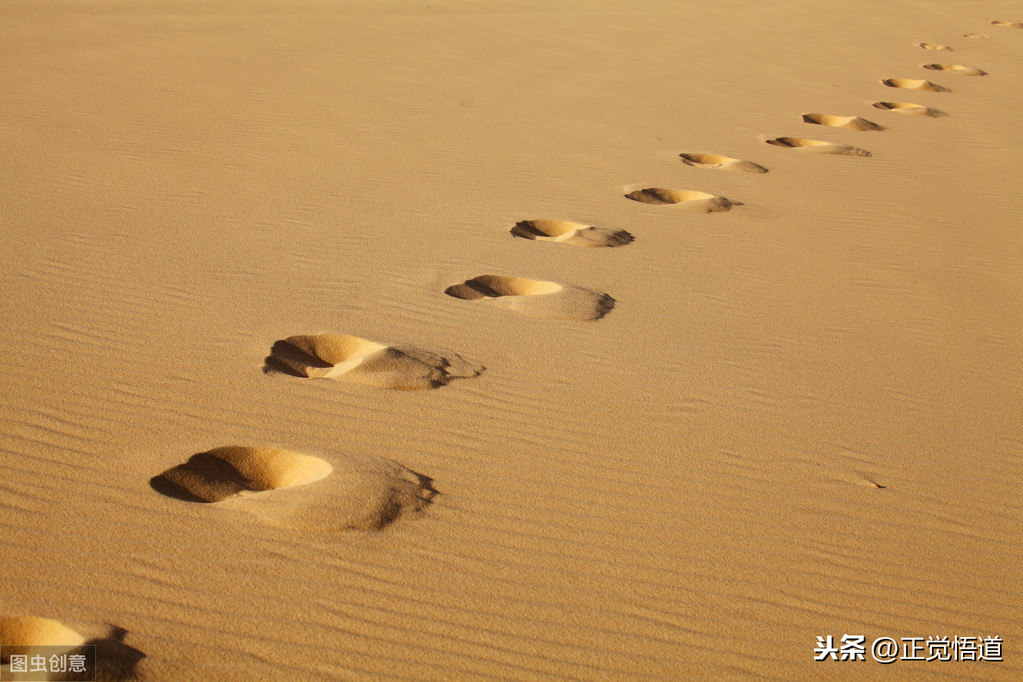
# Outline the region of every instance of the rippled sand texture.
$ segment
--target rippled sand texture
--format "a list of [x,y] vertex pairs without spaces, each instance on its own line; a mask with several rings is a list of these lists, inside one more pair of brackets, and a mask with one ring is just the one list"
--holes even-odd
[[[0,4],[0,281],[0,644],[98,647],[106,680],[640,680],[1023,679],[1023,497],[1023,140],[1019,134],[1023,97],[1023,10],[1006,2],[808,2],[369,0],[7,0]],[[813,662],[818,636],[1002,637],[1004,662]]]

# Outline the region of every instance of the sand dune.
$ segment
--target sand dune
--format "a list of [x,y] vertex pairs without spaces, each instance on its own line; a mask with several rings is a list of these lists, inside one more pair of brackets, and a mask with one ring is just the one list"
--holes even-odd
[[[1023,679],[1023,499],[1023,201],[1017,187],[1023,172],[1023,37],[1005,0],[705,2],[693,0],[433,0],[421,3],[372,0],[8,0],[0,4],[1,306],[0,351],[0,678],[14,677],[6,646],[96,647],[101,680],[698,680]],[[875,660],[872,643],[888,636],[898,645],[982,660]],[[983,67],[985,78],[921,66],[930,61]],[[885,125],[880,136],[828,124],[866,119]],[[841,660],[828,642],[853,654],[860,635],[865,660]]]

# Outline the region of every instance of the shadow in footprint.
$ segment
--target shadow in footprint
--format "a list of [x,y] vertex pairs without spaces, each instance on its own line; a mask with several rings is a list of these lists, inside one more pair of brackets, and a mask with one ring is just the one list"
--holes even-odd
[[[125,643],[129,631],[115,626],[109,626],[110,630],[106,637],[87,641],[86,646],[96,646],[96,674],[95,679],[99,682],[127,682],[139,679],[138,665],[146,656],[143,652]],[[79,677],[66,677],[58,679],[71,680],[92,680],[90,676],[83,675]]]
[[234,496],[245,490],[252,490],[250,483],[237,469],[212,451],[193,455],[188,461],[152,478],[149,484],[154,490],[166,496],[188,502],[205,503],[216,502]]
[[159,493],[179,500],[191,502],[214,503],[240,495],[245,492],[258,492],[309,484],[324,478],[332,472],[332,466],[324,460],[278,448],[260,448],[228,446],[193,455],[189,460],[166,471],[150,480],[151,487]]
[[549,241],[585,247],[617,247],[629,244],[634,240],[633,235],[626,231],[591,226],[564,220],[526,220],[516,223],[510,231],[513,236],[530,240]]
[[271,354],[265,358],[265,364],[264,371],[281,373],[300,378],[309,378],[315,370],[328,370],[335,366],[302,349],[285,339],[276,341],[271,348]]

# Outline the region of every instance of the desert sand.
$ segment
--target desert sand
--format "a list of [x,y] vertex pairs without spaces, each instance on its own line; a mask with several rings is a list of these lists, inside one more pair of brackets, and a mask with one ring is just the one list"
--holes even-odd
[[[0,333],[0,645],[96,646],[107,679],[195,680],[430,679],[1020,679],[1023,675],[1023,133],[1023,4],[1010,0],[740,2],[563,0],[8,0],[0,4],[0,216],[3,294]],[[874,660],[871,647],[882,636],[910,644],[946,636],[985,660]],[[832,660],[820,642],[862,635],[866,660]]]

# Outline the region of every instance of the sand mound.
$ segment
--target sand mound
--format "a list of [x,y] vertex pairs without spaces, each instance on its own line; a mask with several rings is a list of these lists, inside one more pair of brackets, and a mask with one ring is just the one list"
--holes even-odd
[[802,115],[803,120],[808,123],[850,130],[863,131],[879,131],[884,130],[884,127],[865,119],[854,116],[840,116],[825,114],[811,113]]
[[323,479],[332,472],[331,464],[321,459],[278,448],[227,446],[194,455],[186,462],[172,468],[153,478],[150,483],[154,489],[169,496],[190,501],[213,503],[236,496],[246,491],[260,492],[309,484]]
[[642,203],[653,205],[679,205],[687,210],[698,212],[725,212],[730,210],[735,206],[741,206],[741,202],[734,202],[724,197],[700,191],[667,189],[661,188],[645,188],[625,193],[626,198]]
[[756,173],[768,173],[768,168],[755,163],[715,153],[683,153],[679,155],[683,162],[688,165],[702,168],[726,170],[735,172]]
[[873,103],[874,107],[880,109],[908,115],[930,117],[947,117],[948,114],[940,110],[913,103],[901,102],[892,102],[882,101]]
[[969,76],[986,76],[987,72],[977,68],[956,64],[943,64],[934,63],[923,65],[923,68],[930,70],[949,72]]
[[266,361],[266,369],[300,377],[344,380],[401,390],[414,390],[438,388],[446,385],[455,379],[477,377],[486,369],[479,364],[470,362],[455,353],[436,352],[404,344],[384,345],[353,336],[334,334],[292,336],[275,342]]
[[533,317],[587,321],[600,319],[614,308],[615,300],[609,295],[580,287],[553,282],[498,275],[482,275],[448,287],[445,291],[447,295],[467,301],[483,301],[488,304],[516,311]]
[[628,231],[591,226],[564,220],[525,220],[517,223],[510,231],[512,235],[522,238],[541,241],[550,241],[586,247],[615,247],[627,245],[635,239]]
[[950,92],[950,89],[926,80],[918,79],[892,78],[887,78],[880,81],[886,86],[895,88],[921,90],[935,92]]
[[790,137],[779,137],[765,141],[769,144],[781,147],[808,151],[823,154],[846,155],[869,157],[871,152],[849,145],[820,140]]
[[[11,655],[32,655],[33,647],[41,646],[50,647],[58,647],[68,650],[81,646],[86,640],[83,636],[55,620],[25,616],[2,616],[0,620],[0,640],[3,656],[0,662],[8,663]],[[48,654],[56,653],[56,650],[47,650]]]

